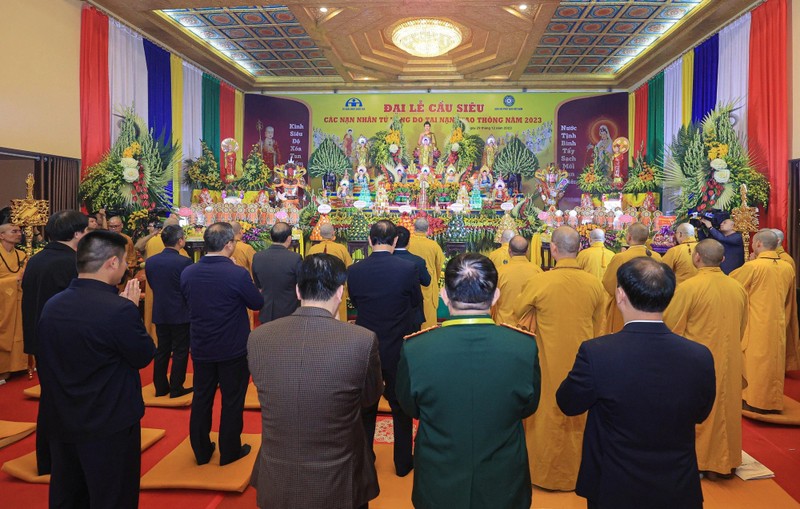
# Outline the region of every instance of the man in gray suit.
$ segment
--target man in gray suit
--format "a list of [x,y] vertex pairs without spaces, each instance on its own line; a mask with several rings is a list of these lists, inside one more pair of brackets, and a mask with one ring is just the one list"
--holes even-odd
[[292,314],[299,305],[296,295],[295,289],[297,281],[297,274],[302,259],[300,255],[290,250],[292,240],[291,233],[291,226],[283,222],[278,222],[271,229],[270,236],[273,243],[269,248],[255,254],[252,263],[252,274],[256,285],[261,291],[264,301],[264,305],[259,314],[259,319],[262,324]]
[[262,410],[262,446],[255,465],[251,482],[257,491],[257,503],[262,509],[275,508],[314,509],[322,507],[333,509],[365,508],[379,492],[376,470],[361,419],[361,409],[376,404],[383,390],[377,336],[368,329],[339,321],[336,317],[346,278],[346,268],[341,260],[329,254],[316,254],[305,258],[298,271],[296,293],[302,304],[292,315],[264,324],[251,333],[248,343],[248,361]]

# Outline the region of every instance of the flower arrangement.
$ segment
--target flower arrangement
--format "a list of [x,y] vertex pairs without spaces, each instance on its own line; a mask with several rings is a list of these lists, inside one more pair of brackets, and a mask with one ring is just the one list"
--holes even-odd
[[238,189],[257,191],[271,186],[271,178],[272,172],[264,161],[262,157],[261,151],[258,145],[254,145],[248,157],[244,162],[242,175],[236,182]]
[[676,198],[678,205],[675,212],[679,219],[684,218],[691,208],[701,212],[713,208],[731,210],[740,205],[741,198],[738,192],[741,184],[746,184],[749,198],[755,203],[764,206],[768,204],[770,186],[766,178],[756,170],[742,140],[733,128],[730,117],[733,110],[733,105],[721,106],[707,114],[700,124],[681,128],[671,146],[672,158],[668,162],[664,171],[665,187],[678,189],[680,193]]
[[539,163],[538,159],[525,145],[519,138],[513,137],[502,149],[496,157],[494,165],[494,171],[506,180],[510,174],[521,175],[526,178],[533,178],[536,172],[539,168]]
[[194,160],[187,160],[185,163],[187,169],[184,178],[184,183],[193,189],[223,190],[224,186],[221,180],[218,164],[211,150],[205,142],[201,140],[202,155]]
[[141,228],[144,223],[145,228],[150,216],[150,212],[146,209],[140,209],[131,213],[128,217],[126,223],[128,232],[132,232]]
[[156,140],[144,121],[135,115],[132,108],[127,108],[124,112],[119,136],[104,159],[90,168],[80,184],[78,192],[80,200],[84,202],[90,210],[96,210],[101,208],[122,210],[131,212],[141,209],[171,208],[171,196],[165,188],[171,177],[171,169],[179,149],[179,145],[165,146]]
[[485,142],[476,134],[466,134],[467,128],[463,121],[457,115],[453,121],[451,134],[447,141],[444,152],[447,156],[446,166],[454,165],[458,173],[465,171],[470,165],[475,166],[479,166],[481,161]]
[[634,164],[628,174],[628,180],[622,190],[625,193],[633,193],[652,192],[660,188],[663,182],[663,170],[658,166],[647,163],[641,153],[634,159]]
[[609,176],[609,166],[610,158],[607,152],[601,149],[595,147],[593,151],[593,159],[591,163],[585,167],[578,179],[578,187],[585,193],[594,195],[598,195],[610,192],[611,188]]
[[408,161],[406,155],[406,140],[402,130],[402,123],[399,117],[395,116],[389,126],[388,130],[379,131],[374,137],[370,139],[369,156],[374,166],[390,169],[394,168],[399,164],[408,165]]
[[309,173],[312,177],[323,178],[330,173],[332,173],[340,178],[350,169],[351,163],[344,151],[329,138],[326,138],[312,154],[310,158],[308,167]]

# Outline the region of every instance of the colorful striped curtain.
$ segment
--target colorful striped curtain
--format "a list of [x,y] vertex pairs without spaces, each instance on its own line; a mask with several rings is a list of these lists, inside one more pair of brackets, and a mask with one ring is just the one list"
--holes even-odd
[[648,140],[647,134],[648,120],[648,83],[645,83],[634,92],[635,98],[635,108],[634,137],[637,145],[631,148],[634,153],[634,157],[640,155],[646,155],[648,150],[647,144]]
[[220,161],[220,83],[219,79],[204,73],[202,79],[202,138],[207,144],[209,148],[218,162]]
[[692,122],[699,122],[711,111],[716,107],[717,101],[718,62],[719,54],[719,35],[714,35],[694,49],[694,70],[692,114]]
[[660,72],[648,81],[648,107],[647,130],[647,147],[646,160],[652,164],[663,165],[664,153],[664,73]]
[[85,176],[86,169],[101,160],[110,147],[109,115],[108,30],[108,18],[93,7],[84,4],[81,14],[80,79],[81,165],[81,177]]

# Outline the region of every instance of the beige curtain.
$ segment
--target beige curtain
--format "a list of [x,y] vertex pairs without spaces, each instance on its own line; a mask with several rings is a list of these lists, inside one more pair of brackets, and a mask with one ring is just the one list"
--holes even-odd
[[37,164],[35,198],[49,200],[51,213],[68,209],[79,210],[78,195],[78,187],[80,179],[80,160],[54,156],[46,156],[42,155]]

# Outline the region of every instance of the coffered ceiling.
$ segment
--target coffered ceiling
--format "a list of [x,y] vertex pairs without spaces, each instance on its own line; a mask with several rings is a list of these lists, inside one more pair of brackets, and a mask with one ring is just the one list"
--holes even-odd
[[[246,91],[271,90],[419,89],[424,88],[447,89],[628,89],[754,4],[751,0],[573,1],[543,0],[522,4],[491,0],[430,1],[404,0],[293,0],[278,5],[242,6],[229,0],[91,0],[97,6]],[[439,57],[422,58],[409,55],[391,43],[391,30],[398,22],[421,17],[444,19],[460,27],[465,39],[458,47]]]

